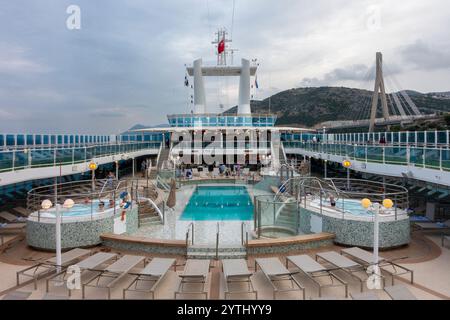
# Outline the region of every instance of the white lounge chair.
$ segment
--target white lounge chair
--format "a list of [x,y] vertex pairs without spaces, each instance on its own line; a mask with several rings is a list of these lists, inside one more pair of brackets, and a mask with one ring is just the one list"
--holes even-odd
[[373,291],[369,291],[365,292],[356,294],[351,294],[352,299],[355,300],[380,300],[379,296]]
[[200,174],[197,168],[193,168],[192,171],[193,177],[200,177]]
[[220,176],[220,173],[219,168],[213,168],[212,174],[213,178],[216,178]]
[[450,242],[450,236],[448,235],[443,235],[442,238],[442,247],[445,247],[445,242],[446,240],[449,244]]
[[101,270],[97,270],[98,274],[82,284],[82,298],[85,298],[86,291],[86,287],[90,287],[99,288],[107,290],[108,294],[108,299],[112,298],[111,297],[111,290],[115,285],[116,283],[130,272],[130,270],[137,266],[139,263],[144,262],[145,266],[145,257],[139,256],[129,255],[125,255],[112,264]]
[[[168,258],[154,258],[142,271],[135,273],[130,273],[136,277],[127,288],[123,289],[123,299],[126,299],[126,292],[130,291],[150,293],[153,300],[155,296],[155,291],[157,287],[172,266],[174,266],[174,270],[176,271],[176,259]],[[140,283],[151,283],[151,288],[139,287],[139,286]]]
[[[335,267],[345,272],[349,275],[356,280],[360,282],[360,289],[362,293],[364,289],[364,285],[368,277],[367,272],[367,268],[359,263],[352,260],[333,251],[329,252],[319,253],[316,254],[316,261],[319,258],[327,262]],[[364,274],[363,278],[357,275],[359,274]],[[379,274],[383,281],[383,287],[384,285],[384,278]]]
[[[205,295],[205,298],[208,299],[208,292],[205,286],[206,284],[210,268],[210,260],[202,260],[188,259],[183,271],[179,276],[181,279],[178,289],[174,294],[175,300],[179,294],[200,294]],[[196,285],[201,284],[201,290],[193,290],[185,291],[185,285]]]
[[390,296],[392,300],[417,300],[417,297],[406,287],[402,285],[395,285],[397,286],[393,286],[384,288],[385,292]]
[[[101,267],[104,264],[113,259],[117,257],[117,254],[113,253],[99,252],[87,258],[76,264],[80,271],[80,278],[84,272],[88,270],[97,269]],[[67,269],[66,269],[52,276],[46,280],[46,292],[49,293],[49,286],[50,282],[60,283],[66,281]],[[70,298],[71,295],[71,289],[68,289],[68,294]]]
[[5,211],[1,211],[3,212],[0,212],[0,218],[4,219],[5,220],[9,223],[22,222],[26,221],[26,218],[22,217],[18,217],[15,215]]
[[1,299],[4,300],[26,300],[31,296],[31,292],[15,291],[13,291],[8,293]]
[[5,224],[0,224],[0,234],[13,233],[22,232],[24,231],[26,227],[26,223],[9,223]]
[[[288,268],[290,262],[292,264],[308,277],[312,281],[313,281],[318,288],[319,299],[322,296],[322,289],[326,288],[344,286],[345,292],[345,297],[348,297],[348,286],[346,282],[329,270],[320,264],[308,255],[301,255],[297,256],[291,256],[286,258],[286,267]],[[323,284],[317,280],[322,278],[329,279],[331,283]]]
[[[413,271],[394,262],[396,260],[388,260],[382,257],[378,257],[378,265],[382,271],[386,272],[391,276],[392,280],[392,285],[394,285],[394,277],[406,274],[410,274],[410,282],[413,283],[414,279]],[[366,268],[374,264],[374,258],[373,253],[364,250],[357,247],[350,248],[341,250],[341,254],[344,254],[350,257],[356,261],[361,262]],[[392,269],[386,269],[390,267]]]
[[[16,279],[17,285],[20,285],[20,276],[30,278],[34,280],[34,285],[35,291],[37,288],[37,280],[45,276],[47,276],[51,273],[56,271],[58,266],[56,264],[56,257],[48,259],[43,262],[37,264],[17,272],[16,275]],[[61,254],[61,268],[65,268],[70,265],[77,262],[82,258],[90,254],[92,252],[89,250],[77,248]]]
[[14,208],[13,209],[13,210],[22,215],[25,217],[28,217],[30,213],[28,210],[22,207],[16,207]]
[[[305,300],[305,289],[293,276],[294,273],[291,273],[281,262],[278,258],[260,258],[255,260],[255,272],[259,266],[265,276],[272,286],[273,290],[273,299],[275,300],[278,293],[287,292],[298,291],[302,291],[303,295],[303,300]],[[292,284],[290,288],[280,288],[275,285],[281,282],[285,282],[288,281]]]
[[[255,294],[255,299],[258,300],[258,295],[254,288],[251,278],[253,275],[253,273],[249,271],[248,266],[246,260],[242,259],[227,259],[222,261],[222,267],[225,280],[225,300],[231,294]],[[238,283],[239,284],[243,283],[247,284],[247,291],[236,290],[230,291],[230,285],[234,283]]]
[[450,220],[448,220],[442,223],[426,222],[415,222],[414,225],[415,226],[419,228],[421,230],[443,230],[450,229]]

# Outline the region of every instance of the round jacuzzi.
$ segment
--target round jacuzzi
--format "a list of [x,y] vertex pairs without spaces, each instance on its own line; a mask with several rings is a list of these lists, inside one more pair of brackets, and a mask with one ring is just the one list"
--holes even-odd
[[[133,232],[138,228],[138,208],[132,196],[133,185],[126,183],[113,184],[110,188],[105,188],[107,181],[99,181],[97,188],[92,189],[91,181],[80,181],[35,188],[28,193],[28,208],[33,210],[28,219],[26,228],[27,242],[33,248],[45,250],[54,250],[56,246],[56,209],[55,203],[61,204],[58,209],[61,219],[61,249],[68,249],[78,247],[86,247],[98,245],[102,242],[101,234],[121,234]],[[65,208],[62,204],[70,198],[73,202],[71,208]],[[42,205],[45,200],[51,204],[50,208],[43,209]]]

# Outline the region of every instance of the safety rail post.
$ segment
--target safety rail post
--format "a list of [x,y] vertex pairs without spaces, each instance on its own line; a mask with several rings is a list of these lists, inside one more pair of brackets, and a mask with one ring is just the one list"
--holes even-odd
[[219,221],[217,224],[216,235],[216,255],[215,259],[218,260],[219,260],[218,257],[219,240],[220,228]]
[[163,217],[163,225],[165,225],[165,209],[166,205],[165,201],[162,202],[163,210],[162,209]]

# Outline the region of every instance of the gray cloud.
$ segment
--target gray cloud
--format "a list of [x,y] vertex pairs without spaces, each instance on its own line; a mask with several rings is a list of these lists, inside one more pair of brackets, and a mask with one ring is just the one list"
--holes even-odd
[[[183,65],[203,56],[205,63],[214,63],[213,32],[219,27],[225,26],[231,31],[232,0],[205,1],[189,0],[158,1],[138,0],[129,1],[77,0],[76,4],[81,7],[82,30],[70,31],[65,28],[66,7],[75,2],[71,0],[42,0],[38,1],[17,0],[3,1],[0,19],[0,131],[66,132],[107,133],[123,131],[137,123],[152,125],[166,122],[166,114],[189,112],[189,91],[183,86],[185,70]],[[239,61],[241,57],[256,58],[261,62],[258,77],[260,89],[253,93],[258,100],[282,90],[297,86],[299,82],[312,84],[357,86],[374,59],[374,52],[381,50],[386,53],[387,66],[402,66],[397,73],[403,87],[423,91],[449,91],[450,76],[448,72],[436,76],[424,67],[413,77],[405,73],[405,63],[415,68],[428,58],[434,71],[448,71],[447,56],[450,5],[447,0],[410,0],[406,8],[402,1],[378,0],[353,1],[318,0],[314,2],[303,0],[258,1],[237,1],[233,32],[233,46],[239,49],[234,61]],[[220,81],[207,79],[208,95],[208,105],[212,111],[217,110],[219,103],[235,104],[237,97],[233,96],[238,79]],[[375,33],[368,30],[366,21],[367,7],[374,4],[382,6],[382,28]],[[414,32],[419,27],[426,47],[415,44]],[[399,54],[398,47],[406,49],[406,54]],[[225,82],[227,90],[218,90]],[[407,49],[412,42],[416,47]]]
[[432,46],[420,39],[419,39],[413,43],[406,46],[400,48],[400,53],[405,62],[411,64],[415,67],[419,69],[443,69],[450,68],[450,48],[449,43],[443,43],[449,47],[443,48],[439,46]]

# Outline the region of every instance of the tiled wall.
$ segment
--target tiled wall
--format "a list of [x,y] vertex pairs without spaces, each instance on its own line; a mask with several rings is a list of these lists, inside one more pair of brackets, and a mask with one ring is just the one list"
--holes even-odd
[[[106,233],[112,233],[114,225],[113,217],[90,221],[68,222],[61,224],[61,246],[63,250],[78,247],[86,247],[98,245],[101,241],[100,235]],[[27,242],[31,247],[47,250],[55,250],[56,243],[55,238],[55,223],[38,222],[29,220],[27,223]],[[127,212],[127,233],[132,233],[137,229],[138,211],[137,205]]]
[[[322,218],[322,231],[332,233],[336,235],[335,242],[341,244],[349,246],[356,246],[368,248],[373,248],[373,234],[374,226],[372,221],[363,221],[349,220],[331,217],[302,208],[301,207],[300,222],[300,227],[302,232],[307,233],[311,233],[311,215],[315,215]],[[380,249],[387,249],[409,244],[410,240],[410,221],[406,217],[396,221],[380,222],[379,228]]]

